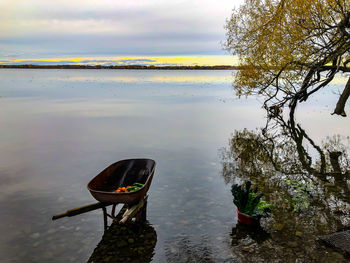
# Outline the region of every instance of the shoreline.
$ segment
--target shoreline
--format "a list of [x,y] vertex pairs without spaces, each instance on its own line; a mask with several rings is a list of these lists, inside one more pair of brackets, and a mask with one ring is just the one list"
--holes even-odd
[[126,69],[149,70],[237,70],[241,69],[241,67],[225,65],[209,66],[160,66],[148,65],[150,66],[142,65],[112,65],[108,66],[98,65],[34,65],[30,64],[16,65],[1,65],[0,63],[0,68],[8,68],[41,69]]

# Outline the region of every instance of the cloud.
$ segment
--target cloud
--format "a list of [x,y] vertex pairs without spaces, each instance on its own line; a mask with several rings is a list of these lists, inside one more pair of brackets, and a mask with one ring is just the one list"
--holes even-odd
[[112,52],[116,54],[182,54],[191,54],[197,50],[197,54],[216,54],[223,53],[219,44],[225,37],[223,26],[234,5],[233,1],[225,0],[162,1],[158,0],[140,1],[142,0],[128,1],[101,0],[97,1],[83,0],[68,1],[64,0],[55,1],[39,0],[26,1],[14,0],[1,0],[0,7],[2,14],[0,21],[0,45],[3,52],[10,53],[21,51],[26,54],[32,49],[41,54],[48,53],[72,53],[80,51],[87,53],[101,53]]
[[69,34],[55,35],[57,34],[33,35],[30,37],[22,36],[6,38],[2,38],[0,42],[0,48],[3,50],[16,52],[20,49],[25,55],[31,51],[35,51],[42,55],[45,52],[61,55],[72,53],[92,54],[109,55],[107,54],[126,55],[182,55],[201,54],[206,55],[222,53],[217,39],[211,35],[195,33],[191,35],[179,33],[161,35],[153,33],[152,34],[128,35],[104,35],[102,36],[93,34],[75,35]]

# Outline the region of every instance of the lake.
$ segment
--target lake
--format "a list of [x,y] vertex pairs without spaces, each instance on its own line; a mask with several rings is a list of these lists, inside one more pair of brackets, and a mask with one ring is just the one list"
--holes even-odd
[[[244,129],[253,130],[264,126],[266,121],[260,98],[236,99],[232,87],[233,76],[231,71],[197,70],[120,70],[0,69],[0,128],[0,193],[0,232],[0,262],[86,262],[102,238],[103,232],[102,211],[95,211],[74,217],[51,221],[51,217],[72,208],[95,202],[86,187],[87,183],[107,166],[121,159],[136,158],[151,158],[157,162],[155,175],[149,192],[147,216],[150,226],[156,233],[156,241],[151,257],[152,262],[211,262],[234,262],[238,258],[233,248],[232,233],[237,223],[237,216],[232,200],[230,185],[223,175],[222,148],[228,148],[233,133]],[[350,135],[349,119],[330,115],[337,100],[336,92],[345,82],[341,79],[333,84],[331,91],[322,91],[298,107],[296,116],[299,122],[316,143],[320,143],[329,136],[337,135],[345,137]]]

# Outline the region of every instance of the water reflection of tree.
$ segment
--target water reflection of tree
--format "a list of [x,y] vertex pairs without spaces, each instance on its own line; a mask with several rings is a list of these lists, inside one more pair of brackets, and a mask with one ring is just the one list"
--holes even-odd
[[286,122],[280,118],[268,124],[262,131],[252,131],[244,130],[235,132],[230,140],[229,149],[223,150],[223,167],[222,174],[227,183],[238,183],[248,179],[258,186],[265,194],[265,199],[275,205],[273,220],[264,221],[265,226],[271,234],[271,239],[267,242],[267,246],[258,246],[257,249],[262,256],[266,254],[260,249],[270,247],[271,253],[266,253],[271,261],[273,255],[277,255],[283,251],[290,251],[291,258],[299,258],[312,261],[315,255],[327,258],[326,250],[320,250],[320,245],[315,241],[317,236],[327,234],[349,226],[350,196],[349,182],[350,176],[350,161],[349,144],[349,138],[343,138],[338,135],[327,138],[320,146],[309,136],[303,128],[292,120]]

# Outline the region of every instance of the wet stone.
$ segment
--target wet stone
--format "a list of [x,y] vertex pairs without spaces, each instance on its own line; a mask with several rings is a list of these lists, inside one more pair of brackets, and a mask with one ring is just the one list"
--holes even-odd
[[284,228],[284,225],[282,224],[275,224],[274,227],[275,230],[280,231]]
[[291,241],[287,242],[287,244],[288,246],[293,248],[298,247],[298,243],[295,241]]
[[326,187],[332,187],[335,185],[331,184],[333,183],[327,182],[323,185]]
[[246,238],[241,241],[241,243],[242,245],[247,246],[252,245],[254,242],[254,240],[253,240],[249,237]]
[[250,253],[254,251],[254,249],[250,247],[244,247],[243,246],[242,251]]
[[30,236],[34,239],[38,239],[40,237],[40,233],[35,233]]
[[118,248],[121,248],[127,246],[128,244],[126,241],[122,240],[118,241],[117,240],[117,244],[116,242]]
[[345,261],[345,259],[343,255],[339,253],[335,252],[332,252],[330,256],[331,256],[331,257],[334,261],[335,262],[340,262]]
[[302,232],[298,231],[296,231],[295,234],[297,237],[301,237],[302,236]]
[[103,262],[107,262],[106,263],[111,261],[112,257],[105,257],[103,260]]

